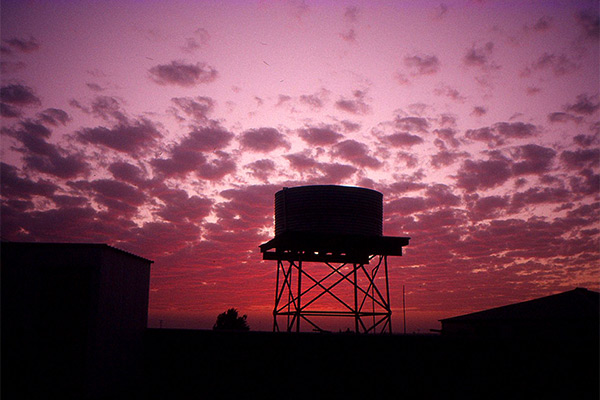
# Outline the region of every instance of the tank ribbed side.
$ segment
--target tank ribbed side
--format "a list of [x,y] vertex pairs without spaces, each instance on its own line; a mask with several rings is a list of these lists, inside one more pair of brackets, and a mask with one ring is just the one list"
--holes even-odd
[[314,186],[303,186],[283,189],[275,194],[275,236],[288,232],[310,232],[340,234],[357,234],[377,236],[382,236],[383,202],[383,195],[379,192],[370,189],[355,187],[328,185],[318,185]]

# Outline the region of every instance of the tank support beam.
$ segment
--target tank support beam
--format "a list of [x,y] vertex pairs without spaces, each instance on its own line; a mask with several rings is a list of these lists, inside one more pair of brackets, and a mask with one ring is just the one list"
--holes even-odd
[[[320,262],[317,268],[310,268],[315,262],[308,263],[301,260],[277,259],[277,267],[273,331],[300,332],[302,320],[316,331],[326,331],[322,327],[324,318],[348,317],[354,319],[354,333],[391,333],[391,313],[387,261],[387,255],[370,256],[370,260],[377,259],[377,264],[369,268],[369,263],[343,263],[336,265],[329,262]],[[382,289],[378,287],[377,283],[382,283]],[[279,326],[283,319],[285,326]]]

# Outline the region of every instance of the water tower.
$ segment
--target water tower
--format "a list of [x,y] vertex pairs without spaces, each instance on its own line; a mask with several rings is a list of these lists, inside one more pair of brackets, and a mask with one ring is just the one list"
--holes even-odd
[[323,331],[323,324],[339,318],[352,318],[355,333],[391,333],[391,314],[387,256],[402,256],[402,247],[408,245],[410,238],[383,236],[383,194],[367,188],[330,185],[317,185],[285,188],[275,194],[275,238],[259,246],[265,260],[277,260],[277,267],[273,331],[300,331],[301,322],[307,324],[314,330]]

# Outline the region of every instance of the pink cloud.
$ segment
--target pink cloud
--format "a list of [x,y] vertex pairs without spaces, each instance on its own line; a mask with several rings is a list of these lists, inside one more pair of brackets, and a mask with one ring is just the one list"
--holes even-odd
[[191,117],[195,120],[199,121],[203,121],[207,119],[208,114],[214,109],[215,104],[214,100],[208,97],[202,96],[198,96],[193,98],[186,97],[176,98],[172,98],[171,101],[177,105],[187,116]]
[[275,192],[282,189],[279,185],[266,184],[264,185],[252,185],[241,188],[229,189],[224,190],[220,194],[227,201],[216,206],[216,212],[224,229],[229,229],[229,224],[241,224],[242,227],[258,229],[264,226],[269,226],[272,224],[273,206],[273,200]]
[[434,55],[415,55],[411,56],[404,56],[404,64],[412,70],[411,75],[429,75],[434,74],[439,71],[440,65],[439,59]]
[[474,45],[469,49],[463,59],[464,64],[468,66],[472,66],[481,68],[485,70],[492,69],[497,69],[498,67],[489,60],[491,56],[494,48],[494,42],[488,42],[479,48]]
[[505,144],[507,139],[520,139],[535,136],[539,131],[538,127],[530,123],[516,122],[500,122],[488,127],[484,127],[476,129],[468,129],[465,133],[465,137],[472,140],[484,142],[491,148]]
[[332,150],[332,154],[361,167],[367,167],[377,169],[382,166],[382,162],[374,157],[369,155],[368,147],[364,144],[351,139],[348,139],[333,146]]
[[257,152],[270,152],[280,147],[288,149],[290,148],[290,146],[284,135],[280,133],[277,129],[271,128],[259,128],[249,130],[242,133],[239,140],[243,148],[249,150]]
[[595,173],[589,169],[584,169],[578,173],[579,176],[572,176],[569,178],[569,182],[572,192],[581,195],[586,195],[593,196],[597,195],[600,191],[600,175]]
[[558,54],[544,52],[539,58],[524,69],[520,75],[523,77],[528,77],[534,72],[550,70],[558,77],[573,73],[581,67],[575,60],[564,54]]
[[404,152],[398,152],[397,155],[398,160],[401,160],[405,162],[407,167],[409,168],[413,168],[417,166],[418,164],[418,157],[415,155],[410,153]]
[[210,212],[214,203],[213,200],[196,196],[189,196],[185,191],[178,189],[169,189],[164,187],[159,190],[155,190],[152,192],[166,204],[160,206],[156,214],[164,220],[175,223],[192,222],[201,222]]
[[308,184],[338,184],[351,177],[357,170],[356,168],[350,165],[335,163],[319,163],[307,154],[303,153],[296,153],[283,156],[289,161],[292,168],[297,171],[303,174],[303,183]]
[[404,197],[397,199],[393,200],[387,203],[385,209],[387,215],[392,215],[396,214],[403,215],[412,215],[416,212],[426,210],[428,207],[425,198],[421,197]]
[[589,166],[593,166],[597,167],[600,161],[600,149],[579,149],[574,151],[566,150],[561,153],[560,158],[564,165],[571,169],[575,169],[584,168]]
[[529,206],[546,203],[555,203],[560,204],[570,197],[571,193],[567,189],[561,188],[539,188],[531,188],[523,192],[517,192],[512,195],[510,207],[512,211],[518,211]]
[[109,165],[108,170],[112,173],[115,178],[123,181],[129,183],[139,186],[145,181],[145,174],[143,170],[138,167],[129,163],[123,161],[119,161],[113,163]]
[[24,85],[18,84],[9,84],[0,88],[0,100],[1,102],[13,105],[20,106],[41,105],[41,101],[30,87]]
[[553,112],[549,114],[548,115],[548,121],[554,123],[574,122],[574,123],[578,124],[584,119],[581,117],[579,117],[569,113],[561,112]]
[[221,152],[217,152],[218,158],[209,161],[198,166],[196,173],[197,176],[203,179],[212,180],[218,180],[222,179],[226,175],[234,173],[236,170],[236,164],[227,153]]
[[356,33],[354,29],[348,29],[350,30],[340,33],[339,35],[344,41],[352,43],[356,42]]
[[569,104],[565,105],[565,111],[575,113],[581,115],[591,115],[595,113],[600,107],[600,103],[598,100],[598,95],[590,96],[585,93],[577,96],[577,102],[573,104]]
[[506,182],[512,175],[511,166],[507,159],[495,159],[473,161],[469,159],[464,161],[457,173],[455,178],[457,181],[457,187],[464,189],[469,193],[479,190],[483,190],[493,188]]
[[343,135],[331,128],[327,127],[318,128],[314,127],[303,129],[299,130],[299,136],[306,142],[311,145],[321,146],[334,144],[340,140],[343,136]]
[[383,141],[394,147],[411,147],[415,145],[423,143],[425,141],[421,137],[416,135],[412,135],[406,132],[400,132],[389,135],[382,137]]
[[344,18],[348,20],[350,22],[357,22],[358,18],[360,14],[360,10],[356,7],[354,6],[350,6],[346,8],[344,12]]
[[436,129],[432,132],[435,134],[442,140],[447,144],[451,145],[451,146],[457,148],[460,144],[460,143],[455,137],[456,133],[457,133],[455,129],[451,128],[443,128],[439,129]]
[[488,196],[479,198],[470,206],[470,218],[475,221],[479,221],[487,219],[491,219],[499,217],[504,212],[508,209],[510,200],[509,196],[501,196],[495,195],[493,196]]
[[542,174],[549,171],[551,167],[551,164],[556,154],[556,153],[553,149],[533,144],[527,144],[529,145],[519,146],[513,150],[513,156],[515,160],[519,160],[512,165],[512,171],[515,176],[530,174]]
[[306,154],[300,153],[293,154],[289,154],[284,156],[290,163],[290,164],[295,170],[302,171],[310,169],[318,165],[318,162],[313,159],[313,158]]
[[33,196],[39,196],[50,197],[60,188],[55,184],[46,180],[42,180],[34,181],[30,179],[20,177],[17,168],[1,161],[0,166],[1,179],[0,183],[2,196],[6,198],[20,198],[29,199]]
[[548,30],[551,28],[553,18],[544,16],[539,18],[533,26],[534,31],[543,32]]
[[3,42],[7,43],[11,48],[19,51],[25,53],[30,53],[38,50],[40,46],[38,41],[34,37],[30,36],[29,39],[22,39],[18,38],[4,39]]
[[597,9],[590,9],[588,10],[581,10],[575,14],[575,18],[580,27],[584,39],[589,40],[593,42],[597,42],[600,38],[600,19],[599,14]]
[[169,64],[157,65],[149,69],[151,79],[156,83],[160,85],[173,85],[187,87],[195,86],[201,83],[209,83],[217,79],[218,73],[214,68],[204,63],[188,64],[182,61],[173,61]]
[[574,142],[583,147],[589,147],[595,144],[598,144],[600,138],[598,136],[600,135],[591,135],[579,134],[581,135],[577,135],[573,138]]
[[353,93],[353,98],[349,99],[347,98],[343,98],[339,100],[335,103],[336,108],[349,113],[357,115],[364,115],[370,113],[371,107],[365,102],[366,92],[359,90],[355,90]]
[[49,108],[37,114],[37,118],[39,122],[47,124],[54,126],[62,125],[66,125],[72,118],[64,111],[59,109],[53,108]]
[[76,136],[78,140],[84,143],[94,144],[103,146],[125,153],[134,154],[145,150],[156,142],[162,135],[151,121],[144,119],[130,123],[120,123],[112,128],[108,128],[100,126],[93,128],[84,128],[77,132]]
[[420,117],[397,117],[394,122],[395,126],[399,129],[403,131],[412,132],[427,133],[430,125],[426,118]]
[[244,166],[245,169],[249,169],[254,177],[263,181],[268,181],[269,178],[274,175],[275,169],[276,168],[275,164],[272,160],[268,159],[260,159],[248,164]]
[[190,132],[180,143],[177,148],[194,150],[204,152],[211,152],[216,150],[220,150],[228,146],[230,142],[233,138],[234,134],[219,127],[203,127],[201,128],[197,128]]
[[323,175],[316,179],[314,183],[323,184],[339,184],[350,178],[353,174],[357,172],[356,168],[350,165],[343,164],[337,163],[323,163],[318,166],[321,171]]
[[46,127],[36,122],[25,120],[20,123],[21,127],[13,129],[5,129],[3,133],[13,137],[23,145],[14,149],[23,154],[23,159],[27,167],[34,170],[61,178],[72,178],[85,173],[88,169],[88,164],[80,154],[70,154],[58,145],[50,143],[46,140],[51,137],[51,131]]
[[482,106],[475,106],[470,114],[478,117],[485,115],[487,112],[487,108]]
[[197,169],[201,165],[206,162],[206,157],[201,152],[194,150],[188,150],[182,147],[175,147],[171,152],[171,158],[166,158],[154,159],[150,161],[150,163],[156,171],[163,175],[168,177],[177,175],[184,176],[190,172]]

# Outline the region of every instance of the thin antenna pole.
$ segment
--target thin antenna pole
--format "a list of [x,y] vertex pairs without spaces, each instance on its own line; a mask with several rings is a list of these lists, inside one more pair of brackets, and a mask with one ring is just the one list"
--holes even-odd
[[403,285],[403,319],[404,333],[406,336],[406,315],[405,298],[405,285]]

